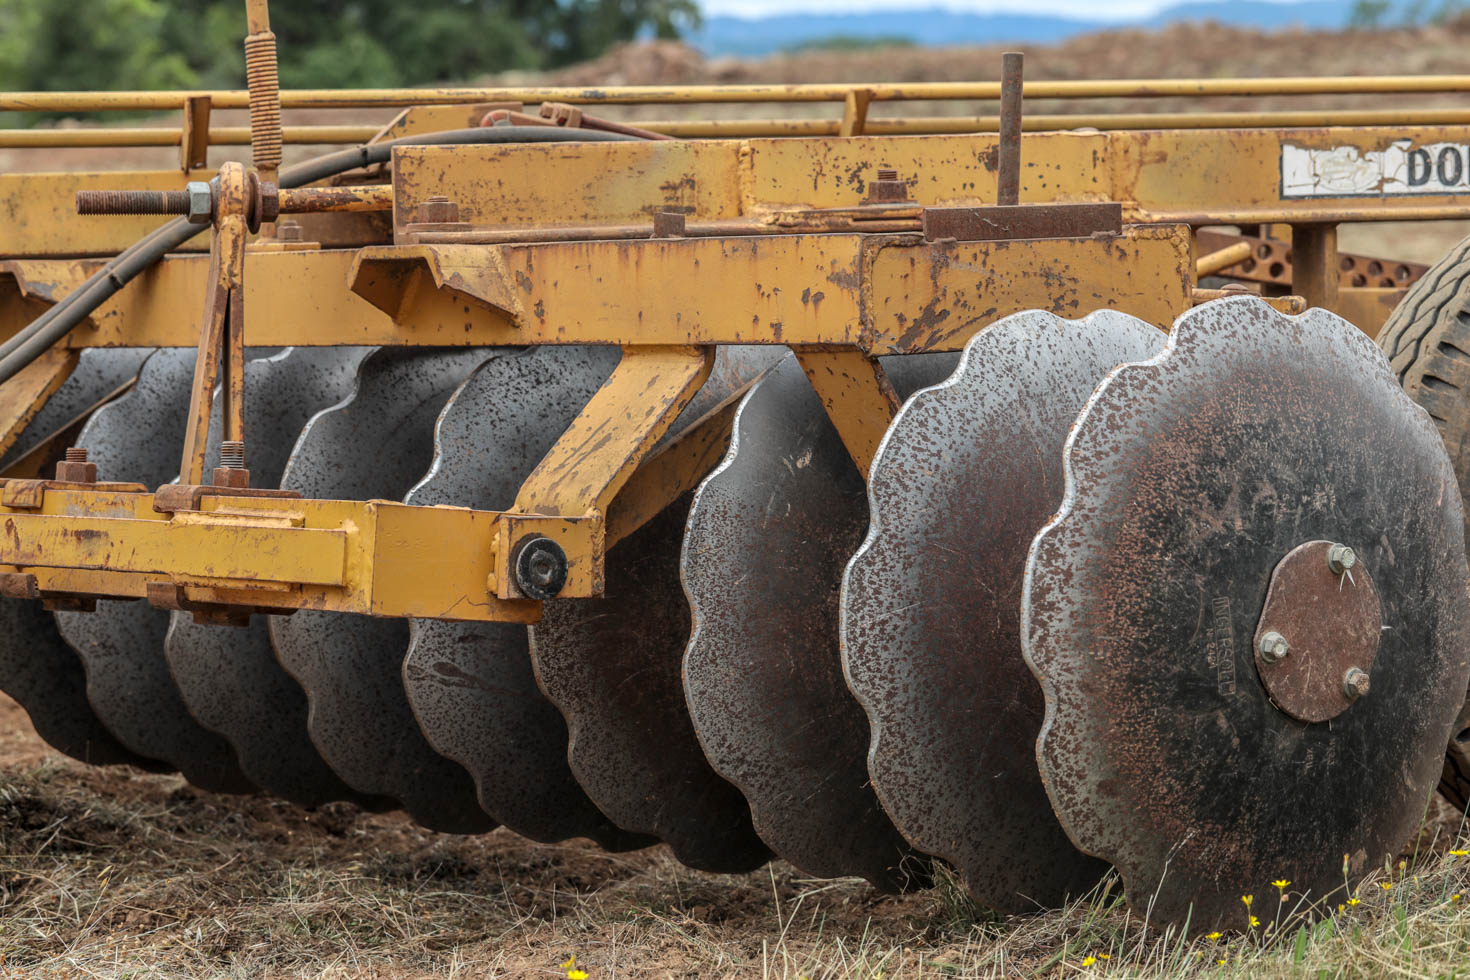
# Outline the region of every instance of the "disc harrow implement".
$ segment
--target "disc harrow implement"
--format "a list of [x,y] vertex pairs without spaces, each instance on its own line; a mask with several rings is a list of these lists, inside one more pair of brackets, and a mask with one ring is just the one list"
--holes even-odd
[[[924,888],[949,865],[977,902],[1006,915],[1057,907],[1116,871],[1137,914],[1185,930],[1250,928],[1249,896],[1287,879],[1313,915],[1395,855],[1412,835],[1437,783],[1462,806],[1470,651],[1461,472],[1468,469],[1456,345],[1465,249],[1431,269],[1337,251],[1338,223],[1467,216],[1461,185],[1403,184],[1433,148],[1470,145],[1462,119],[1223,130],[1220,117],[1169,116],[1178,126],[1022,126],[1023,96],[1158,94],[1130,83],[1022,86],[1020,56],[1006,56],[1001,85],[559,90],[536,112],[517,92],[295,93],[298,104],[403,106],[370,143],[277,172],[283,138],[264,2],[252,0],[253,91],[216,102],[251,105],[256,161],[199,174],[201,130],[179,138],[187,174],[135,173],[136,191],[72,175],[1,175],[0,346],[0,680],[51,746],[83,761],[178,773],[202,789],[404,812],[425,829],[471,835],[502,827],[541,843],[584,838],[611,852],[661,845],[690,868],[739,874],[778,858],[815,877],[861,877],[882,890]],[[594,102],[840,100],[844,121],[627,123],[594,114]],[[994,135],[970,120],[867,120],[868,104],[932,96],[1001,99]],[[1368,92],[1376,80],[1292,80],[1287,91]],[[1197,80],[1183,92],[1245,95],[1273,85]],[[171,95],[114,93],[105,106],[157,109]],[[75,93],[49,93],[5,105],[74,107]],[[1364,333],[1386,320],[1394,368]],[[1423,273],[1400,314],[1387,309]]]

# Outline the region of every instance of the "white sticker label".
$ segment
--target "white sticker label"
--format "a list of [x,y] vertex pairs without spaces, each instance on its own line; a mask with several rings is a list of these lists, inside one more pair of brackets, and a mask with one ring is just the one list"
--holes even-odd
[[1411,140],[1400,140],[1381,150],[1363,150],[1357,147],[1310,148],[1284,143],[1281,152],[1281,195],[1283,199],[1299,198],[1470,194],[1470,145],[1451,143],[1438,143],[1416,147]]

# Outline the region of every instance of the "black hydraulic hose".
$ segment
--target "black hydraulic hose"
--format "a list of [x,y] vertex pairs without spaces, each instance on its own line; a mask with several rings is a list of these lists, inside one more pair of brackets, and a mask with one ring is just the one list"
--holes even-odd
[[[8,381],[61,339],[130,281],[167,254],[209,227],[178,218],[151,232],[108,262],[83,284],[0,345],[0,383]],[[357,147],[327,155],[279,171],[279,187],[296,188],[361,167],[389,161],[394,145],[494,144],[612,141],[633,141],[640,137],[600,131],[546,126],[509,126],[499,125],[416,135]]]

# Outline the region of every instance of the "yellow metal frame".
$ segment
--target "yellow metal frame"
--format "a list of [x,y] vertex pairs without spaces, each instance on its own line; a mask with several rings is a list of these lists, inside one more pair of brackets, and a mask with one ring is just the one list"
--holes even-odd
[[[792,347],[858,466],[865,471],[898,403],[876,357],[960,348],[982,326],[1016,310],[1040,308],[1071,316],[1114,307],[1164,327],[1192,304],[1212,297],[1195,282],[1240,255],[1193,256],[1192,227],[1216,224],[1291,223],[1300,296],[1272,300],[1288,310],[1312,302],[1379,317],[1395,291],[1339,290],[1335,227],[1345,221],[1470,217],[1470,196],[1282,201],[1280,161],[1284,147],[1381,150],[1395,140],[1470,145],[1470,112],[1239,113],[1027,116],[1021,202],[1120,202],[1126,228],[1085,238],[930,239],[924,209],[993,204],[999,142],[993,117],[874,119],[874,102],[997,99],[1000,83],[931,85],[281,92],[281,106],[411,106],[385,129],[287,128],[285,140],[374,139],[472,125],[488,110],[547,100],[572,104],[830,102],[843,106],[842,119],[641,123],[676,135],[770,134],[771,138],[493,146],[410,146],[394,149],[391,186],[368,173],[331,203],[360,213],[302,216],[307,244],[246,247],[238,201],[216,230],[215,265],[198,253],[169,256],[97,311],[55,351],[0,388],[0,426],[9,440],[70,372],[78,349],[93,346],[200,346],[201,359],[182,489],[9,480],[0,490],[0,570],[9,595],[140,598],[221,621],[253,610],[325,609],[374,615],[527,622],[540,615],[512,574],[517,546],[533,536],[552,539],[567,555],[566,598],[601,594],[604,552],[698,482],[724,450],[738,393],[655,452],[653,448],[707,376],[715,344],[768,344]],[[247,310],[251,344],[470,346],[616,343],[624,359],[502,513],[371,501],[314,500],[202,485],[203,394],[214,386],[205,353],[243,344],[236,310]],[[0,95],[0,109],[182,109],[181,128],[42,137],[0,132],[0,144],[95,139],[180,146],[180,170],[145,173],[0,175],[0,207],[15,216],[0,234],[0,333],[15,330],[95,272],[101,260],[157,225],[159,217],[77,218],[71,196],[75,188],[175,189],[213,143],[244,140],[244,133],[209,129],[210,110],[247,104],[245,92]],[[1027,83],[1027,98],[1470,91],[1470,75],[1419,79],[1212,80]],[[908,200],[868,200],[879,170],[896,170]],[[433,196],[456,202],[459,221],[426,225],[419,208]],[[202,338],[198,298],[210,294]],[[1082,124],[1092,131],[1036,131]]]

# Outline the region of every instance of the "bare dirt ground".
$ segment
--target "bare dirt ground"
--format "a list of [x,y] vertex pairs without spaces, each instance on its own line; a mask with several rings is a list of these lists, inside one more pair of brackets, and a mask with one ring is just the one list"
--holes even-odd
[[[583,842],[537,846],[504,831],[467,839],[428,833],[398,815],[368,815],[344,805],[310,811],[261,796],[227,797],[195,791],[177,777],[86,767],[47,750],[18,706],[0,696],[0,977],[563,977],[580,970],[593,977],[762,977],[1067,976],[1103,971],[1153,976],[1193,971],[1232,976],[1451,975],[1470,959],[1470,860],[1448,852],[1465,849],[1462,820],[1443,807],[1430,814],[1424,835],[1405,860],[1359,890],[1360,900],[1307,931],[1279,928],[1269,915],[1259,935],[1189,941],[1145,926],[1122,907],[1115,881],[1059,913],[997,921],[969,904],[952,881],[907,897],[880,895],[858,880],[816,881],[779,862],[747,876],[713,876],[685,870],[662,847],[632,854],[608,855]],[[1096,35],[1027,51],[1031,78],[1463,72],[1470,25],[1365,34],[1260,33],[1216,25]],[[496,75],[480,82],[579,84],[995,78],[1002,47],[792,55],[751,62],[708,60],[677,44],[623,48],[594,63],[547,75]],[[1432,262],[1470,227],[1443,224],[1362,226],[1344,231],[1342,247]],[[172,167],[173,150],[0,151],[0,170]],[[1090,103],[1096,110],[1285,108],[1284,100],[1112,102]],[[892,110],[920,113],[993,111],[993,107],[914,105]],[[287,124],[343,121],[342,113],[288,113]],[[1445,104],[1444,98],[1416,97],[1372,106]],[[1335,97],[1311,105],[1349,109],[1362,101]],[[832,107],[796,106],[788,114],[832,113]],[[389,113],[355,113],[351,121],[384,121]],[[1041,105],[1039,111],[1076,111],[1081,106]]]

